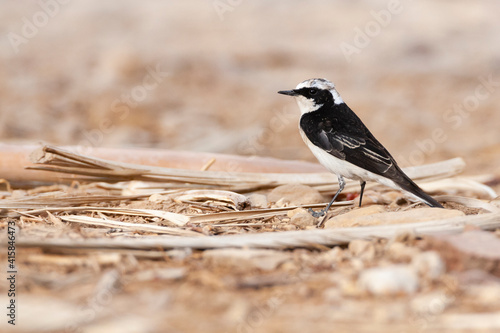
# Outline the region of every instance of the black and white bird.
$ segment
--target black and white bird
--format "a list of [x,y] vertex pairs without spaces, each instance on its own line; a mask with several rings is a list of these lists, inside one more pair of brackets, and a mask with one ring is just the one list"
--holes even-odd
[[360,181],[361,188],[359,203],[360,207],[366,181],[374,181],[392,188],[405,191],[430,206],[444,208],[441,204],[427,194],[406,175],[397,164],[395,160],[387,150],[372,134],[358,117],[344,102],[335,88],[333,83],[325,79],[316,78],[300,82],[294,90],[279,91],[278,93],[295,97],[301,112],[299,131],[304,141],[321,164],[338,177],[339,188],[332,200],[325,208],[319,212],[310,211],[316,217],[324,215],[344,188],[345,184],[344,178]]

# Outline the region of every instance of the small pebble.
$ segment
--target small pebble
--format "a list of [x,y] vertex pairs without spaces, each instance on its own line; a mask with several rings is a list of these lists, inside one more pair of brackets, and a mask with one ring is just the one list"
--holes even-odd
[[290,222],[291,223],[299,227],[304,227],[313,226],[316,224],[316,220],[312,215],[307,212],[303,213],[301,213],[293,215]]
[[269,205],[267,198],[264,194],[254,193],[253,193],[246,197],[249,203],[252,208],[267,208]]

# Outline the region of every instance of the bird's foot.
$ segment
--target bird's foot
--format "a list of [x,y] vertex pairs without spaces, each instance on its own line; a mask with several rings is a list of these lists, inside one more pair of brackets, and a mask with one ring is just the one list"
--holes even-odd
[[317,218],[325,215],[326,211],[326,209],[323,209],[317,212],[313,210],[310,208],[309,207],[308,211],[313,217]]

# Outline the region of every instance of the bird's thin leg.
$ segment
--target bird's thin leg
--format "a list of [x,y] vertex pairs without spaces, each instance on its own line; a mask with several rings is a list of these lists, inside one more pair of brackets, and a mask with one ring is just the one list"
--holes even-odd
[[319,217],[325,215],[333,203],[336,199],[339,194],[341,193],[344,188],[345,184],[344,178],[342,176],[338,176],[339,188],[338,190],[331,201],[330,202],[326,207],[326,208],[317,212],[313,211],[310,207],[309,210],[309,211],[313,217]]
[[365,181],[360,181],[360,184],[361,188],[360,192],[359,207],[361,207],[362,199],[364,190],[366,183]]

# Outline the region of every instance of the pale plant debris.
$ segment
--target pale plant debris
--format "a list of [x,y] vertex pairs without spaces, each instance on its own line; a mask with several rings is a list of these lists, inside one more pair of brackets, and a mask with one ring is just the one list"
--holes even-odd
[[279,249],[301,247],[309,247],[319,245],[327,246],[344,245],[355,239],[364,239],[393,238],[400,234],[409,232],[417,236],[453,234],[462,232],[466,226],[473,226],[486,230],[494,230],[500,227],[500,213],[489,213],[486,214],[463,216],[442,220],[438,220],[415,223],[408,223],[396,225],[383,225],[367,227],[359,227],[328,229],[321,229],[272,233],[250,233],[234,235],[223,235],[215,237],[179,237],[171,236],[153,237],[147,236],[131,239],[88,239],[82,240],[56,239],[45,240],[24,238],[19,240],[18,244],[25,247],[60,248],[99,248],[108,249],[112,248],[123,249],[128,248],[141,250],[162,248],[166,249],[183,248],[205,249],[216,248],[246,247],[265,248],[275,248]]
[[[268,188],[291,183],[299,183],[315,187],[337,183],[336,176],[329,173],[284,173],[280,174],[274,173],[253,173],[187,170],[143,166],[111,161],[85,156],[52,146],[44,146],[32,154],[31,159],[37,166],[27,167],[30,169],[51,171],[91,177],[109,182],[128,180],[137,180],[161,182],[185,183],[216,186],[220,189],[231,188],[241,191],[249,191]],[[458,157],[447,161],[431,164],[424,166],[405,169],[410,177],[418,180],[446,178],[459,173],[466,167],[464,161]],[[359,185],[356,182],[351,182],[347,186]]]
[[[92,230],[109,230],[103,242],[129,239],[132,243],[140,240],[160,242],[162,248],[185,247],[204,248],[233,246],[264,247],[309,247],[341,245],[358,238],[366,239],[392,237],[403,230],[410,230],[420,235],[439,233],[456,232],[466,224],[472,224],[485,229],[491,228],[491,221],[500,210],[496,206],[478,198],[483,197],[491,198],[496,195],[492,189],[478,181],[489,177],[476,178],[457,176],[464,168],[464,161],[458,158],[405,170],[426,190],[447,194],[440,199],[472,210],[484,212],[477,217],[475,213],[455,219],[447,219],[420,224],[409,222],[401,225],[354,228],[338,228],[334,230],[310,230],[313,226],[293,225],[291,217],[298,208],[323,208],[326,203],[303,205],[291,205],[281,200],[264,208],[251,207],[248,198],[248,193],[268,193],[269,189],[285,184],[300,183],[311,187],[326,195],[337,191],[336,177],[328,173],[298,173],[290,174],[229,172],[173,169],[114,162],[81,155],[51,146],[44,146],[32,155],[32,160],[38,164],[29,168],[70,174],[80,176],[80,183],[74,183],[70,186],[61,185],[40,187],[27,191],[13,190],[11,196],[0,201],[3,216],[23,218],[21,244],[30,244],[42,235],[50,236],[52,243],[70,236],[85,242],[102,238],[103,233],[92,234]],[[328,218],[350,211],[357,200],[345,200],[334,203]],[[409,207],[406,203],[399,204],[385,198],[382,203],[386,214]],[[388,189],[376,184],[367,184],[368,193],[384,193]],[[345,193],[359,191],[359,182],[348,182]],[[463,191],[474,198],[456,196]],[[175,238],[185,239],[185,243],[171,242]],[[38,229],[32,235],[29,230],[36,224]],[[52,232],[55,226],[61,229],[56,233]],[[226,236],[237,237],[227,241]],[[217,246],[209,242],[221,242]]]
[[445,195],[437,196],[436,198],[443,201],[448,202],[453,202],[458,203],[466,207],[471,208],[476,208],[481,209],[487,212],[494,213],[500,213],[500,208],[491,203],[481,200],[473,198],[457,196]]
[[185,192],[181,195],[174,199],[183,202],[191,202],[195,201],[212,202],[218,203],[220,205],[229,207],[235,210],[239,210],[243,209],[248,202],[247,197],[243,195],[233,192],[229,191],[211,190],[191,190]]
[[129,200],[133,200],[145,197],[145,195],[119,196],[92,195],[82,196],[70,196],[63,194],[63,195],[52,197],[29,196],[19,199],[12,199],[0,200],[0,209],[32,209],[36,207],[45,207],[66,205],[69,206],[74,206],[95,203]]
[[73,215],[59,216],[61,220],[69,222],[76,223],[100,226],[108,227],[113,228],[119,228],[131,230],[135,231],[150,232],[160,234],[167,234],[177,236],[202,236],[195,232],[189,230],[185,230],[178,228],[174,228],[170,227],[136,223],[130,223],[113,220],[106,218],[96,218],[87,216]]

